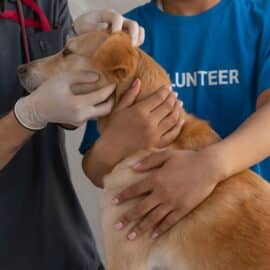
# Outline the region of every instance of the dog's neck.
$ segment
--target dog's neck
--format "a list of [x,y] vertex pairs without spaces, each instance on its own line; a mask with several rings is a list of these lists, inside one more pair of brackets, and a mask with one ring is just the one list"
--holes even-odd
[[[162,86],[170,86],[171,84],[169,77],[163,68],[159,65],[150,57],[141,50],[137,48],[138,58],[137,66],[133,75],[125,80],[118,84],[116,91],[120,97],[132,84],[135,79],[138,78],[141,80],[141,90],[136,100],[136,103],[152,95],[159,90]],[[176,139],[170,146],[174,148],[181,149],[198,150],[208,145],[216,142],[219,140],[219,136],[211,129],[206,121],[203,121],[187,113],[182,108],[181,116],[181,120],[185,120],[184,125],[181,131],[178,135]],[[102,119],[104,120],[99,123],[102,125],[106,125],[106,119]]]

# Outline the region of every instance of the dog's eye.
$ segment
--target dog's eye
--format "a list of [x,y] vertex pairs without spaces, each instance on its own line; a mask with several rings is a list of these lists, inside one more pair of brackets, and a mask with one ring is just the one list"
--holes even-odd
[[64,57],[70,55],[74,53],[70,50],[71,49],[65,48],[62,53],[62,54]]

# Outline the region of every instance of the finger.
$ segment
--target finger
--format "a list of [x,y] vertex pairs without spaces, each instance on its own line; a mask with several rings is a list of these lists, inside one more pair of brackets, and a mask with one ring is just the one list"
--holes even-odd
[[147,231],[154,228],[159,223],[169,214],[170,210],[170,208],[166,205],[162,204],[153,210],[147,215],[130,231],[129,236],[132,236],[129,238],[134,238],[135,235],[136,237],[136,238],[143,234]]
[[136,46],[140,47],[144,42],[145,40],[145,29],[142,27],[140,27],[139,32],[139,36],[138,41]]
[[[175,102],[174,107],[173,105],[173,110],[165,117],[161,120],[158,127],[160,131],[160,134],[164,135],[165,134],[169,131],[174,127],[175,127],[179,120],[181,115],[181,112],[182,108],[179,102]],[[168,107],[169,109],[169,104]]]
[[108,115],[111,111],[113,107],[114,103],[114,98],[110,98],[108,101],[97,106],[93,106],[89,105],[86,106],[81,108],[79,112],[77,112],[77,117],[76,117],[78,124],[75,126],[80,126],[89,120]]
[[149,177],[145,179],[135,184],[134,184],[117,195],[113,200],[113,204],[117,205],[120,204],[121,204],[127,201],[138,197],[146,194],[152,190],[153,186],[153,184]]
[[[108,101],[97,106],[95,106],[93,114],[94,114],[91,118],[92,119],[93,119],[105,116],[111,113],[114,103],[114,99],[113,97],[108,100]],[[90,118],[87,119],[88,121]]]
[[140,92],[141,88],[141,81],[138,79],[136,79],[133,84],[131,88],[128,90],[127,91],[122,98],[116,108],[115,111],[120,111],[125,109],[129,107],[134,104],[134,103]]
[[154,197],[150,195],[150,196],[147,197],[139,203],[133,208],[126,213],[121,217],[118,220],[115,225],[115,227],[117,230],[121,230],[126,227],[129,223],[139,219],[146,215],[149,212],[156,207],[157,207],[158,203]]
[[108,99],[113,93],[115,90],[116,85],[114,84],[112,84],[107,86],[92,92],[88,94],[83,94],[75,96],[74,97],[75,102],[82,105],[83,106],[95,106],[102,103]]
[[134,46],[136,46],[139,38],[140,29],[139,24],[135,21],[130,20],[126,19],[123,24],[123,28],[126,29],[131,38],[133,47]]
[[175,127],[164,135],[161,138],[158,146],[161,148],[165,147],[172,143],[179,135],[185,123],[186,122],[182,119],[183,120],[179,120]]
[[151,114],[152,120],[153,122],[158,124],[159,125],[174,109],[174,107],[177,103],[177,93],[173,92],[171,92],[165,101],[158,107],[154,110],[153,110]]
[[173,211],[175,212],[171,212],[158,226],[154,231],[152,235],[152,238],[155,239],[159,237],[163,234],[168,231],[179,222],[184,215],[180,212],[182,211]]
[[99,22],[106,22],[111,24],[113,34],[115,32],[121,32],[123,28],[124,18],[119,14],[113,11],[108,10],[104,10],[101,15],[101,21]]
[[159,90],[149,97],[148,97],[142,101],[137,104],[139,106],[143,106],[146,111],[149,112],[153,111],[155,109],[163,103],[167,98],[171,92],[171,89],[167,87],[163,87],[159,89]]
[[85,84],[89,83],[93,83],[98,81],[99,79],[99,75],[93,72],[85,71],[81,71],[77,72],[71,72],[65,73],[62,75],[66,78],[63,79],[67,80],[65,81],[71,85],[77,84],[81,84],[85,83]]
[[109,23],[103,22],[104,23],[99,23],[95,25],[95,31],[97,31],[108,30],[110,25]]
[[133,166],[134,170],[142,172],[151,170],[161,166],[169,159],[169,152],[167,151],[163,151],[151,155]]

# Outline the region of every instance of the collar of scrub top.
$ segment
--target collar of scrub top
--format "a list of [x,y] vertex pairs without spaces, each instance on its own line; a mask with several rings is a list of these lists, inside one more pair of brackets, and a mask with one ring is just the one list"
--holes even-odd
[[[39,31],[46,32],[50,32],[51,30],[51,26],[48,19],[46,15],[34,0],[13,0],[13,2],[16,2],[17,10],[5,10],[1,13],[0,14],[0,19],[6,19],[11,20],[19,24],[21,28],[23,47],[26,60],[26,63],[29,63],[31,61],[30,56],[30,52],[27,33],[26,28],[29,27],[38,29]],[[23,8],[23,4],[29,8],[35,13],[36,13],[39,18],[39,20],[34,20],[29,18],[25,18],[24,15]]]

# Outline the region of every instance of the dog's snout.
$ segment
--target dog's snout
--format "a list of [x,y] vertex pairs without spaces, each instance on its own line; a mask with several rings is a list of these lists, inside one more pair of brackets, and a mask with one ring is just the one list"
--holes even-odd
[[22,65],[20,66],[19,66],[17,70],[18,72],[18,74],[22,75],[27,73],[28,69],[28,65]]

